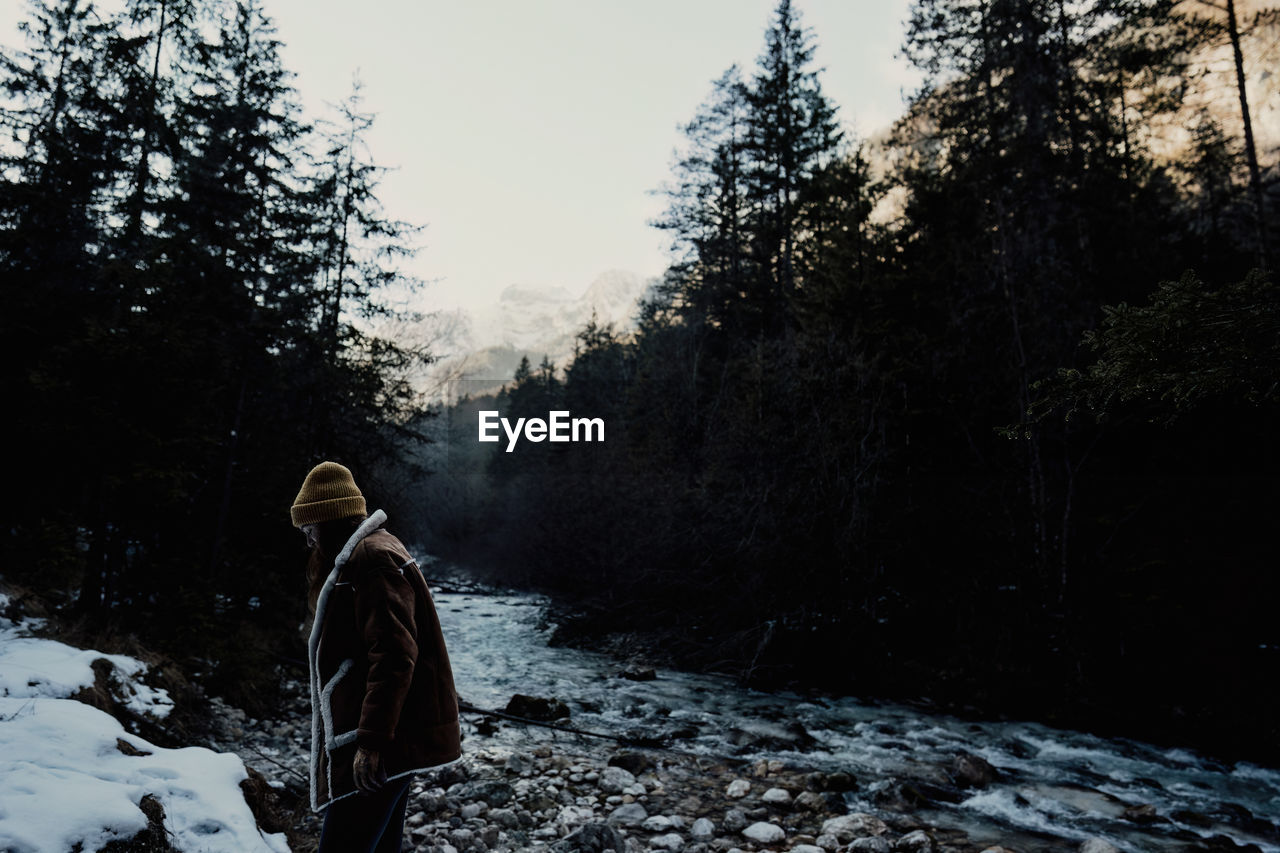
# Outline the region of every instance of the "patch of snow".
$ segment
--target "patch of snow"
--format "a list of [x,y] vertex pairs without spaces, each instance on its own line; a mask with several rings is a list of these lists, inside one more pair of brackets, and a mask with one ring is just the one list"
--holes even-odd
[[100,657],[113,665],[128,710],[162,719],[172,710],[173,703],[165,690],[145,685],[141,680],[147,669],[146,664],[132,657],[79,649],[57,641],[28,636],[32,626],[31,621],[21,622],[0,618],[0,696],[15,698],[67,698],[83,688],[92,687],[96,680],[91,664]]
[[[258,829],[238,784],[248,776],[239,757],[198,747],[165,750],[129,733],[110,715],[73,700],[32,697],[0,699],[0,849],[31,853],[63,853],[81,843],[86,851],[97,850],[112,840],[127,839],[146,828],[147,821],[138,804],[149,793],[163,805],[166,827],[177,850],[207,853],[289,853],[284,834],[265,835]],[[130,756],[120,752],[116,740],[122,740],[145,755]]]

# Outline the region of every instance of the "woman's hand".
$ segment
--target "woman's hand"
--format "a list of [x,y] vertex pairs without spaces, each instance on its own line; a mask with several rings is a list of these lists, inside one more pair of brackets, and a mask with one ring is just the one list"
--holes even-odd
[[353,774],[355,787],[364,794],[371,794],[381,789],[388,779],[378,752],[358,746],[353,762]]

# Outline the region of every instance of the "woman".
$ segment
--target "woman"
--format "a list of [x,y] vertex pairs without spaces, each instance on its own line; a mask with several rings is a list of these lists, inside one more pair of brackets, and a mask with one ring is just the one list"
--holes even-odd
[[294,526],[302,529],[312,550],[308,576],[313,617],[308,649],[312,705],[311,806],[326,812],[319,853],[399,853],[412,772],[457,760],[461,753],[457,701],[450,664],[432,598],[419,568],[400,541],[381,527],[387,517],[380,509],[367,517],[364,498],[347,467],[326,461],[310,470],[290,511]]

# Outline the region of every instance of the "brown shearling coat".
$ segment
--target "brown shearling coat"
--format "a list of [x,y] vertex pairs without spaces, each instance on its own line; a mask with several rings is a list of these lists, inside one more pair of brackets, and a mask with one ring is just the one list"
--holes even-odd
[[312,709],[311,806],[317,811],[337,800],[356,793],[351,766],[357,745],[378,751],[389,779],[453,761],[461,755],[457,700],[449,659],[431,595],[417,564],[397,538],[379,527],[387,517],[379,509],[356,530],[340,554],[319,595],[309,643]]

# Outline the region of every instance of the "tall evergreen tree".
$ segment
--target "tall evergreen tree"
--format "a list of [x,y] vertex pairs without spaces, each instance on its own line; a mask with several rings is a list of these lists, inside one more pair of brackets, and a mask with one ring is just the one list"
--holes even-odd
[[762,326],[771,333],[794,323],[793,299],[807,272],[801,265],[802,216],[801,193],[839,154],[842,137],[834,105],[824,96],[813,60],[813,38],[789,0],[780,0],[754,77],[747,94],[748,106],[746,197],[750,206],[751,250],[762,277],[756,284],[763,313]]

